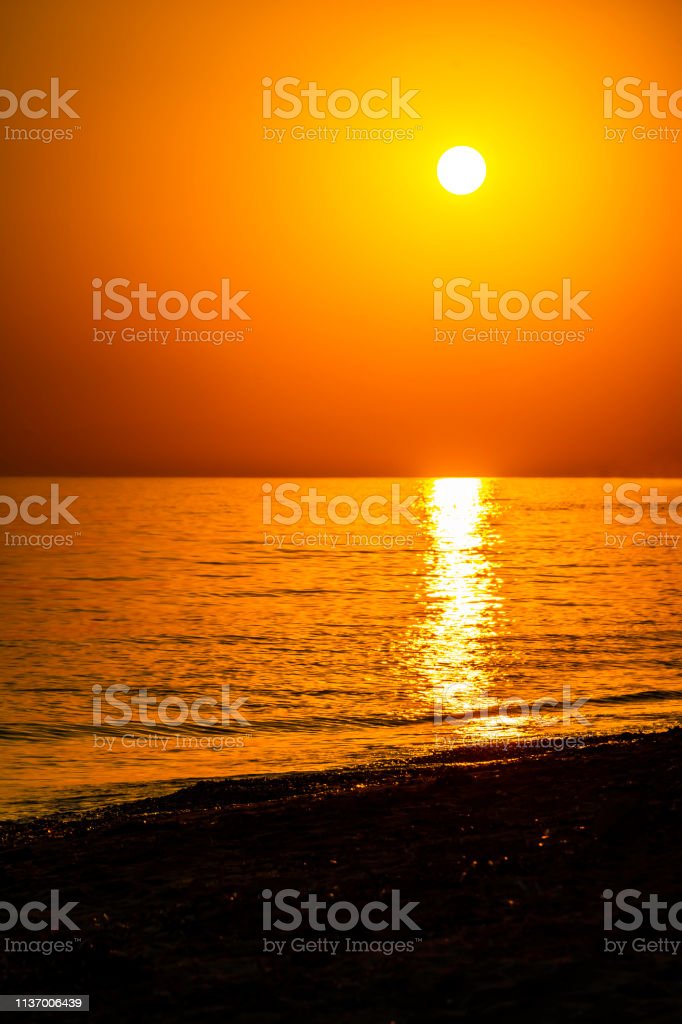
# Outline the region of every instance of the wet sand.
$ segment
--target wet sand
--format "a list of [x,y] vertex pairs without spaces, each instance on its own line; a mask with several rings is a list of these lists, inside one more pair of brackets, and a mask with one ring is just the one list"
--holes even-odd
[[[595,1021],[605,1016],[637,1021],[678,1021],[682,998],[682,953],[604,953],[603,889],[637,888],[673,902],[682,899],[682,730],[588,741],[584,749],[542,753],[458,752],[404,764],[266,779],[201,783],[167,797],[121,805],[65,823],[55,819],[1,824],[2,882],[0,897],[17,905],[45,898],[52,888],[79,904],[71,915],[81,930],[27,933],[19,927],[0,934],[1,991],[15,993],[90,993],[92,1020],[153,1019],[267,1024],[296,1021],[372,1024],[493,1020],[509,1015],[535,1021]],[[261,891],[285,888],[358,904],[386,899],[398,888],[403,901],[419,901],[412,916],[422,930],[389,936],[415,942],[412,952],[263,952],[263,937],[320,939],[311,929],[264,935]],[[6,940],[74,939],[73,952],[6,952]],[[346,935],[359,940],[387,939],[359,928]]]

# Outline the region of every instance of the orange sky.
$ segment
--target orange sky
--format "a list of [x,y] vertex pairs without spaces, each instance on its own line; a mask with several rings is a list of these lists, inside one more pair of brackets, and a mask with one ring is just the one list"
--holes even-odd
[[[58,77],[79,117],[0,118],[5,258],[1,282],[3,471],[10,474],[404,474],[409,475],[680,474],[679,189],[682,139],[636,140],[633,128],[682,128],[682,117],[603,118],[603,77],[634,76],[672,91],[682,87],[682,10],[678,4],[594,3],[512,5],[504,2],[312,5],[130,2],[50,5],[30,1],[5,9],[1,87],[19,96]],[[575,291],[586,290],[590,321],[434,321],[432,280],[457,277],[531,295],[571,279]],[[222,277],[249,293],[243,303],[250,321],[92,320],[92,281],[122,278],[163,291],[219,290]],[[416,118],[263,118],[261,80],[286,76],[360,94],[400,79],[402,91],[416,89]],[[489,167],[481,190],[464,198],[445,193],[434,175],[439,155],[458,143],[478,147]],[[94,343],[93,329],[249,329],[241,343]],[[581,343],[434,342],[434,328],[590,330]],[[289,135],[296,128],[411,130],[413,138],[378,141],[297,141]],[[73,129],[73,140],[8,140],[7,129]],[[623,144],[604,141],[604,126],[628,130]],[[263,139],[264,128],[288,131],[281,144]]]

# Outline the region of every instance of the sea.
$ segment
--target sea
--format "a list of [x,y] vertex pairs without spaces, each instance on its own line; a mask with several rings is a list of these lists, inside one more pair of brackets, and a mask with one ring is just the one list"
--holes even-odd
[[162,795],[202,779],[226,779],[379,764],[460,749],[521,750],[547,757],[581,748],[587,736],[661,730],[682,724],[682,540],[682,481],[612,478],[351,478],[21,478],[2,480],[0,504],[0,640],[2,681],[0,818],[11,819],[50,814],[70,815],[144,796]]

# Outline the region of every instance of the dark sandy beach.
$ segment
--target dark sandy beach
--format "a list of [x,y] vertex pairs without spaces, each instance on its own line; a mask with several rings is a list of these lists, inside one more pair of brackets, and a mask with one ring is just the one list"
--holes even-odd
[[[639,1021],[678,1021],[682,986],[682,952],[604,953],[603,889],[635,888],[673,902],[682,898],[680,860],[682,731],[588,741],[585,749],[482,759],[480,754],[438,756],[407,765],[239,782],[202,783],[168,797],[122,805],[65,824],[51,819],[2,825],[2,899],[20,905],[59,889],[62,901],[78,901],[72,916],[80,931],[27,933],[18,926],[0,935],[0,962],[4,993],[90,993],[93,1019],[109,1021],[132,1019],[250,1022],[306,1021],[372,1024],[513,1019],[540,1021],[593,1021],[606,1016]],[[411,952],[263,952],[262,891],[286,888],[359,904],[387,898],[398,888],[404,901],[419,901],[413,916],[421,931],[398,935],[415,943]],[[46,939],[76,940],[72,952],[7,952],[7,940]],[[276,937],[319,939],[319,934],[305,927]],[[358,928],[351,938],[377,939]]]

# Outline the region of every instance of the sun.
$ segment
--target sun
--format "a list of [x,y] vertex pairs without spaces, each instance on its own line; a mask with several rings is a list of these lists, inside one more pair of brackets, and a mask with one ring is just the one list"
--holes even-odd
[[482,184],[486,177],[487,170],[485,162],[481,154],[476,150],[467,146],[456,146],[445,151],[440,157],[437,167],[437,176],[440,183],[448,192],[458,195],[465,195],[476,191]]

